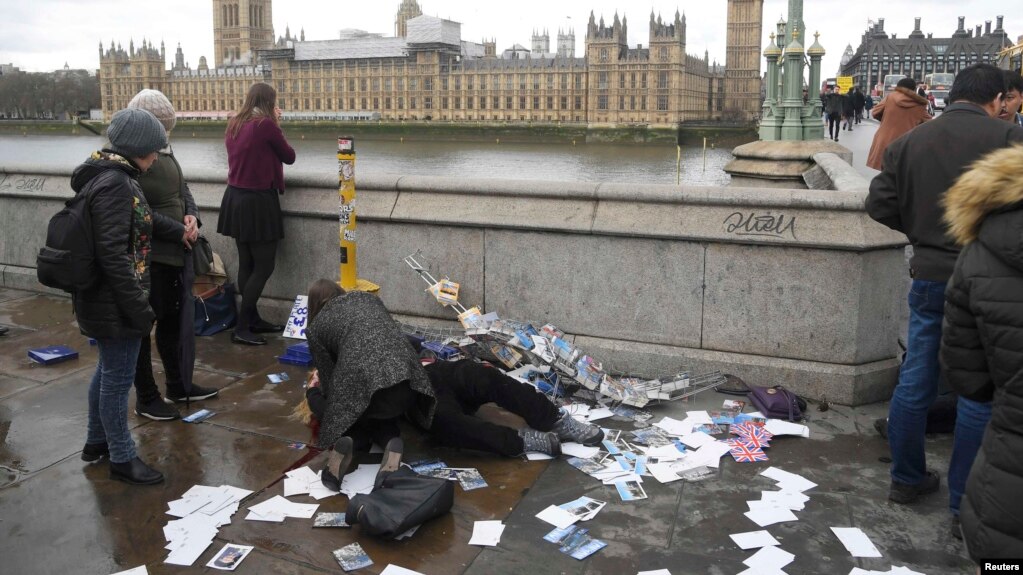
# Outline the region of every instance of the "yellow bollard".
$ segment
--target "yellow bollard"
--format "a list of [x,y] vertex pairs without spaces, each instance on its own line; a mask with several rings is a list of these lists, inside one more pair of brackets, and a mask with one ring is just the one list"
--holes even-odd
[[355,160],[354,140],[350,137],[339,137],[338,141],[339,183],[339,237],[340,259],[340,286],[346,290],[373,292],[379,291],[379,286],[357,276],[356,234],[357,223],[354,202],[356,194],[355,178],[354,174]]

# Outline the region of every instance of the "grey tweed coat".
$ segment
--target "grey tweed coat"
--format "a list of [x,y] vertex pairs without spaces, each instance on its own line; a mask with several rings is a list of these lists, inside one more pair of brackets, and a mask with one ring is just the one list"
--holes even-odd
[[378,297],[362,292],[349,292],[328,302],[310,325],[308,331],[308,343],[318,372],[326,404],[319,435],[319,446],[328,448],[344,435],[366,410],[374,392],[391,387],[407,380],[420,397],[416,408],[410,415],[421,427],[430,428],[437,401],[427,375],[410,343]]

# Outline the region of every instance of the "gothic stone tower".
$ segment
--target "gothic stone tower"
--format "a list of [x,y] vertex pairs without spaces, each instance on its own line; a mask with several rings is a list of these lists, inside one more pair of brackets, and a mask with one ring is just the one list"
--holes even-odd
[[531,38],[531,54],[544,54],[550,52],[550,36],[546,29],[541,33],[534,29]]
[[751,121],[761,110],[761,70],[760,72],[763,0],[728,0],[726,44],[726,66],[724,84],[725,97],[724,110],[725,118],[740,121]]
[[396,14],[395,25],[395,37],[407,37],[407,22],[408,20],[422,15],[422,11],[416,0],[403,0]]
[[253,50],[273,47],[274,37],[272,19],[272,0],[213,0],[214,32],[214,54],[213,61],[222,65],[252,63]]
[[106,51],[100,43],[99,47],[100,63],[99,77],[103,112],[105,120],[109,121],[114,112],[124,108],[137,92],[146,88],[167,91],[165,70],[166,54],[165,47],[162,41],[159,49],[147,40],[143,39],[141,45],[136,49],[134,42],[130,41],[127,51],[112,42]]
[[573,29],[569,29],[563,32],[560,28],[557,35],[557,56],[561,58],[575,58],[575,35]]

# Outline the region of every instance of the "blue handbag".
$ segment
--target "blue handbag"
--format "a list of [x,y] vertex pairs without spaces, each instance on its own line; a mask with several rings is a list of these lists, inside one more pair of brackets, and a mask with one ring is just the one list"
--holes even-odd
[[209,336],[234,327],[237,320],[237,313],[235,301],[235,288],[232,284],[217,285],[195,297],[195,336]]

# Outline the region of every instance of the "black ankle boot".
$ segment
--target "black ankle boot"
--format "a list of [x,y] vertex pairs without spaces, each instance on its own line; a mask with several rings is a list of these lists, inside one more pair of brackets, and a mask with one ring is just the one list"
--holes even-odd
[[103,458],[109,458],[109,451],[107,443],[98,443],[94,444],[86,443],[81,454],[81,459],[86,462],[92,463],[98,461]]
[[236,327],[231,339],[233,343],[256,346],[264,345],[268,342],[264,338],[253,333],[252,328],[254,314],[253,310],[242,308],[239,311]]
[[137,456],[133,459],[124,463],[110,463],[110,474],[111,478],[135,485],[149,485],[161,483],[164,479],[163,475],[143,462]]

